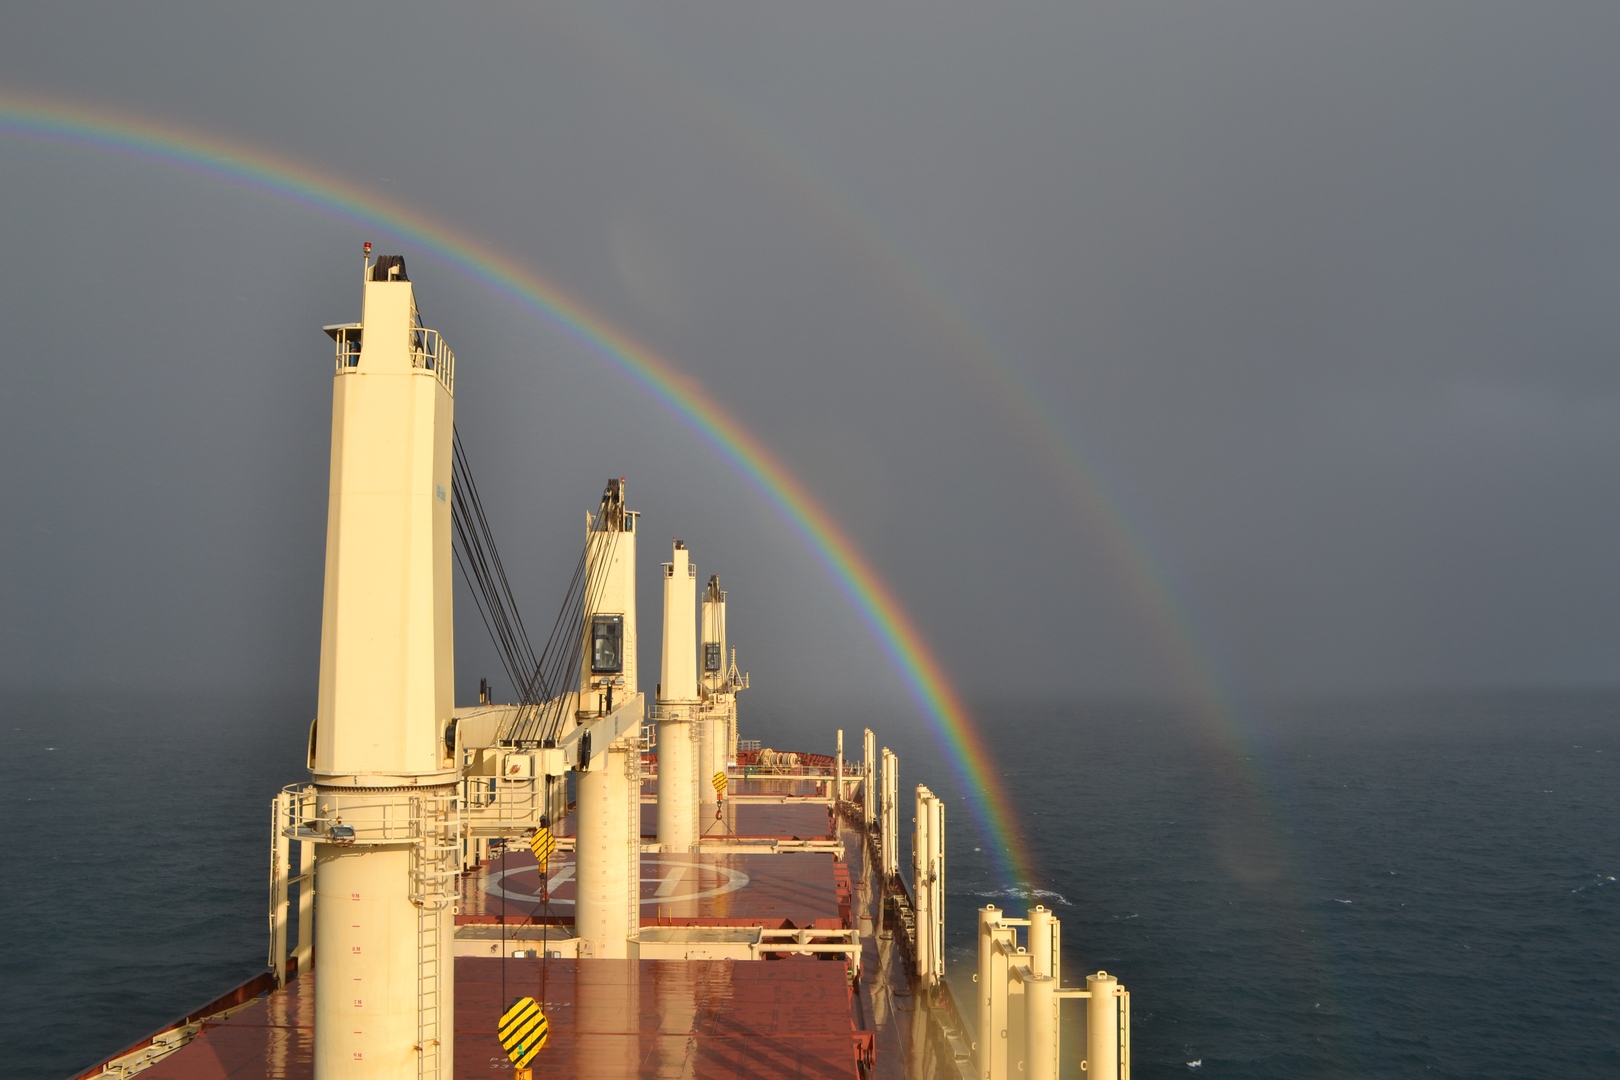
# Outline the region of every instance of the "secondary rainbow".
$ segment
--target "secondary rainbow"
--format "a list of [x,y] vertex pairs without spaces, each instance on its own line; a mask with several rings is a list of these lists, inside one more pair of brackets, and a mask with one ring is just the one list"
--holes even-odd
[[121,154],[214,176],[394,234],[512,299],[600,355],[682,420],[758,490],[806,542],[888,654],[906,687],[940,736],[1005,886],[1029,885],[1035,881],[1004,790],[993,770],[993,761],[956,689],[901,603],[833,517],[783,462],[755,435],[674,364],[618,328],[551,281],[488,244],[408,206],[303,163],[210,134],[69,102],[0,94],[0,133]]
[[1000,412],[1001,430],[1024,442],[1036,467],[1048,470],[1076,516],[1103,545],[1119,570],[1111,579],[1130,594],[1131,608],[1159,641],[1172,664],[1168,686],[1204,720],[1228,763],[1244,771],[1258,756],[1234,688],[1216,661],[1215,635],[1199,632],[1199,619],[1172,570],[1176,562],[1145,526],[1152,516],[1125,504],[1126,483],[1111,482],[1100,466],[1104,456],[1083,445],[1079,431],[1064,423],[1051,405],[1062,397],[1036,387],[987,331],[973,321],[919,262],[803,155],[737,101],[714,94],[676,69],[655,47],[586,9],[556,8],[547,16],[563,19],[622,84],[638,83],[641,95],[677,109],[681,118],[730,148],[740,163],[763,169],[815,218],[819,227],[833,231],[888,287],[887,301],[923,316],[914,322],[932,335],[940,355],[957,357],[985,391],[984,402]]

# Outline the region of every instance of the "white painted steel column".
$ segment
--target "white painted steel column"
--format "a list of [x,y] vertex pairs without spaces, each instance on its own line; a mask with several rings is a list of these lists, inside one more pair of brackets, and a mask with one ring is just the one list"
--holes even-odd
[[886,880],[898,873],[898,758],[887,747],[882,750],[882,779],[880,848],[882,869]]
[[1059,1073],[1058,1020],[1058,999],[1055,995],[1057,981],[1048,975],[1033,973],[1023,979],[1025,1000],[1025,1026],[1023,1076],[1029,1080],[1058,1080]]
[[1118,981],[1104,971],[1100,971],[1086,979],[1090,996],[1087,1000],[1087,1050],[1085,1067],[1089,1080],[1116,1080],[1119,1076],[1119,1047],[1120,1041]]
[[945,840],[945,803],[936,797],[933,802],[934,817],[930,830],[930,836],[933,847],[932,868],[930,881],[933,947],[932,951],[935,965],[933,981],[937,984],[944,981],[946,969],[944,948],[946,871]]
[[[394,972],[416,972],[418,911],[408,893],[410,849],[404,844],[385,847],[347,848],[324,844],[317,858],[318,952],[321,958],[316,968],[316,1077],[402,1078],[417,1075],[416,1024],[418,997],[416,978],[391,977]],[[321,1038],[321,1024],[326,1023],[327,1037]],[[360,963],[376,957],[381,963]]]
[[[578,762],[576,821],[576,934],[581,940],[581,955],[599,958],[626,958],[639,934],[639,867],[640,835],[639,722],[624,737],[605,746],[597,743],[588,762]],[[599,593],[583,613],[583,631],[593,643],[582,660],[581,683],[582,706],[610,687],[615,691],[615,708],[629,707],[639,718],[644,706],[638,687],[636,592],[636,515],[625,506],[626,481],[609,481],[598,514],[588,523],[588,578],[602,581]],[[605,647],[597,657],[592,627],[597,616],[621,618],[620,656]]]
[[1007,943],[1012,933],[1009,928],[997,926],[989,967],[989,990],[990,1002],[988,1040],[989,1044],[988,1073],[989,1080],[1008,1080],[1009,1052],[1008,1008],[1009,1004],[1009,965],[1006,953]]
[[914,829],[912,837],[913,884],[916,933],[915,959],[917,976],[926,984],[931,984],[934,966],[931,905],[932,891],[929,882],[933,844],[930,835],[932,820],[931,794],[926,786],[918,785],[915,790]]
[[696,787],[696,759],[693,724],[683,706],[660,705],[658,716],[658,776],[657,831],[661,851],[667,854],[689,852],[698,839],[698,807]]
[[696,569],[683,542],[674,540],[671,562],[665,564],[663,642],[659,703],[693,704],[698,701],[695,631],[695,583]]
[[578,823],[575,858],[576,888],[576,934],[581,940],[581,955],[597,958],[623,958],[629,955],[629,942],[638,929],[628,918],[632,903],[639,897],[639,881],[632,882],[631,863],[626,857],[626,845],[639,852],[639,823],[629,821],[629,755],[639,752],[621,742],[594,754],[588,769],[578,774],[576,815]]
[[994,1010],[992,968],[995,959],[996,931],[1001,913],[994,905],[988,905],[978,911],[978,967],[975,979],[976,999],[976,1021],[975,1062],[980,1080],[990,1080],[993,1014]]
[[1002,1052],[1005,1056],[1005,1075],[1012,1080],[1020,1075],[1027,1057],[1026,1036],[1026,1006],[1025,979],[1033,974],[1027,949],[1016,945],[1016,931],[1003,946],[1003,958],[1006,964],[1005,995],[1005,1009],[1002,1019],[1004,1035]]
[[674,540],[671,562],[665,564],[662,668],[658,699],[658,842],[663,853],[689,852],[699,839],[698,806],[698,758],[692,714],[698,702],[695,611],[695,569],[683,542]]
[[944,978],[943,928],[944,908],[944,805],[928,788],[919,785],[917,812],[918,836],[914,843],[915,861],[914,876],[917,905],[918,973],[926,985],[934,985]]
[[361,323],[327,331],[360,349],[335,372],[319,694],[312,760],[318,816],[329,827],[341,816],[354,835],[330,835],[315,851],[316,947],[313,1066],[316,1080],[394,1080],[401,1077],[448,1077],[452,1072],[454,997],[451,912],[452,822],[418,817],[429,801],[453,796],[458,776],[443,735],[453,713],[452,557],[450,544],[454,358],[433,331],[422,328],[402,258],[384,257],[366,272]]
[[726,673],[725,593],[720,587],[718,575],[711,575],[701,604],[700,617],[700,641],[695,655],[704,706],[699,725],[699,742],[697,768],[699,811],[698,827],[700,834],[712,835],[725,832],[724,826],[717,821],[720,797],[713,784],[715,775],[726,771],[730,705],[733,699],[727,688]]
[[726,665],[727,649],[726,616],[726,592],[720,588],[719,575],[711,575],[705,593],[701,609],[701,651],[695,658],[701,669],[701,680],[707,695],[718,695],[726,692],[728,686]]
[[840,806],[844,801],[845,794],[844,789],[844,773],[843,768],[844,750],[843,729],[837,729],[835,760],[836,780],[835,803]]
[[881,801],[877,788],[878,768],[876,756],[876,745],[874,733],[869,728],[864,730],[863,747],[862,805],[864,822],[869,831],[876,830],[879,824],[879,808]]
[[1028,941],[1033,970],[1037,973],[1057,978],[1059,973],[1054,954],[1054,926],[1056,922],[1052,911],[1038,904],[1029,913]]

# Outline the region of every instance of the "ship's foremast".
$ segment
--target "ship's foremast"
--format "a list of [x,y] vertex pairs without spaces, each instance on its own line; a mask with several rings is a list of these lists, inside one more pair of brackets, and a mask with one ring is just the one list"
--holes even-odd
[[423,326],[402,257],[381,257],[366,266],[361,322],[327,329],[337,343],[318,713],[310,739],[313,815],[297,827],[315,851],[315,1080],[382,1080],[405,1076],[448,1078],[453,1070],[454,987],[452,954],[455,873],[459,867],[455,821],[457,765],[445,735],[453,714],[454,670],[450,531],[455,360],[436,332]]

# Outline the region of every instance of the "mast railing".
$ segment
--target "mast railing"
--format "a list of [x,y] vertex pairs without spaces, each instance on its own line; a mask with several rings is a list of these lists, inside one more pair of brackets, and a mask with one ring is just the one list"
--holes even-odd
[[416,326],[411,332],[410,348],[413,368],[433,371],[438,379],[453,396],[455,355],[436,330]]
[[[413,327],[410,332],[409,347],[412,369],[432,371],[453,397],[454,389],[455,355],[438,331],[423,327]],[[335,344],[335,365],[337,374],[362,371],[363,327],[356,325],[329,328]]]
[[[346,846],[368,846],[416,842],[422,835],[417,798],[402,799],[399,789],[370,792],[317,790],[310,793],[300,785],[284,788],[285,793],[299,797],[297,819],[290,822],[284,831],[288,839]],[[452,795],[447,794],[428,796],[428,802],[452,802]]]
[[477,835],[517,835],[527,829],[532,829],[547,812],[545,782],[543,778],[535,776],[514,778],[473,776],[462,779],[461,817],[464,829],[470,834],[477,829]]

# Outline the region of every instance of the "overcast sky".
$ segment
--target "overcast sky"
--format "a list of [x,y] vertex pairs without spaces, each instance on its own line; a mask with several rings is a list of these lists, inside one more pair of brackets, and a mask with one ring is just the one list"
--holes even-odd
[[[545,274],[673,362],[763,439],[821,499],[872,562],[968,697],[1234,693],[1620,681],[1620,137],[1620,5],[1584,4],[741,3],[435,4],[384,3],[5,5],[0,90],[226,137],[374,188]],[[130,156],[0,133],[0,449],[10,493],[0,527],[0,683],[315,691],[332,369],[321,324],[358,318],[360,242],[405,255],[425,317],[458,351],[457,417],[529,625],[549,625],[605,479],[623,474],[642,520],[643,670],[657,670],[658,564],[675,535],[730,589],[732,630],[759,714],[905,696],[882,649],[810,549],[700,437],[587,348],[403,238],[231,183]],[[497,663],[461,591],[457,668],[464,700]]]

